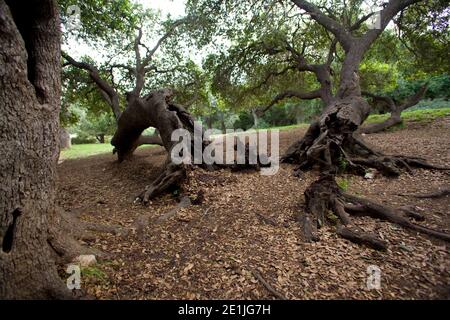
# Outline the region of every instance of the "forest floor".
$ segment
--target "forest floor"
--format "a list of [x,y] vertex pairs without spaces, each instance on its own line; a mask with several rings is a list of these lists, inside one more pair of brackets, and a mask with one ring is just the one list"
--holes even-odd
[[[296,215],[304,210],[304,192],[307,186],[318,177],[318,171],[306,172],[300,179],[292,176],[294,166],[283,164],[275,176],[263,176],[256,172],[233,172],[226,170],[211,172],[198,169],[189,173],[190,182],[180,195],[194,195],[201,189],[204,193],[203,203],[172,211],[179,206],[176,194],[167,194],[155,200],[147,207],[133,203],[134,199],[157,175],[165,158],[165,151],[159,147],[137,150],[134,160],[118,164],[114,155],[99,155],[81,159],[65,160],[59,164],[58,201],[61,207],[70,212],[79,213],[84,221],[120,226],[125,231],[117,234],[99,233],[84,245],[104,251],[108,256],[96,265],[83,270],[82,286],[91,295],[99,299],[271,299],[276,298],[256,276],[256,272],[275,290],[289,299],[423,299],[450,298],[450,246],[444,242],[406,230],[390,223],[363,217],[354,220],[363,229],[373,231],[389,243],[387,252],[380,252],[354,244],[337,236],[330,225],[319,229],[320,242],[304,244]],[[411,174],[405,173],[395,180],[377,176],[371,180],[353,176],[341,176],[339,180],[349,193],[360,195],[392,206],[413,205],[427,217],[423,225],[450,232],[450,197],[435,199],[417,199],[397,194],[430,192],[450,183],[449,172],[418,170]],[[409,123],[402,130],[365,136],[366,141],[387,153],[424,156],[434,163],[450,165],[450,116],[427,123]],[[306,127],[280,131],[280,152],[305,133]],[[381,269],[381,288],[371,290],[367,289],[368,267],[374,265]]]

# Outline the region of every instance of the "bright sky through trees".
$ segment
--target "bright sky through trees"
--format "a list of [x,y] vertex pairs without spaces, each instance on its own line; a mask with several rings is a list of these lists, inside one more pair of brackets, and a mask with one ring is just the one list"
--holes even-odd
[[[160,10],[162,18],[164,18],[169,15],[173,18],[177,18],[182,17],[185,13],[185,9],[184,0],[133,0],[134,2],[142,4],[144,8],[151,8],[156,10]],[[96,60],[101,59],[100,55],[93,53],[96,50],[93,50],[85,43],[73,39],[69,41],[68,46],[64,46],[63,49],[71,53],[73,57],[78,58],[82,56],[87,55]],[[81,16],[83,13],[81,11]],[[154,39],[155,41],[158,39]]]

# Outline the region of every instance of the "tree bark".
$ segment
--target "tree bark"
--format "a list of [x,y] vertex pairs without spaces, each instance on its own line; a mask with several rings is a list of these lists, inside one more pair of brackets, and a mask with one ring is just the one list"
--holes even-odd
[[1,246],[0,253],[0,299],[33,299],[67,297],[68,292],[58,275],[56,266],[48,242],[50,222],[55,214],[55,187],[56,167],[59,151],[60,58],[60,23],[56,1],[48,0],[27,2],[27,9],[20,2],[0,0],[0,99],[0,152],[2,156],[0,160],[0,235]]
[[253,126],[254,128],[258,128],[259,122],[259,117],[258,110],[254,108],[251,111],[254,122]]

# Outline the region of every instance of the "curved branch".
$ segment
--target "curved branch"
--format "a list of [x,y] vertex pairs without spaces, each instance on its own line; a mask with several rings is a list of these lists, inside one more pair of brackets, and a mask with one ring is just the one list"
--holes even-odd
[[62,56],[66,59],[69,64],[74,66],[74,67],[82,69],[88,71],[91,79],[95,82],[103,96],[107,102],[111,107],[116,119],[118,119],[121,113],[120,110],[119,97],[116,91],[110,84],[100,77],[98,69],[94,66],[84,62],[79,62],[72,58],[71,56],[64,52],[62,52]]
[[306,11],[312,18],[326,29],[333,33],[346,51],[349,50],[352,43],[354,39],[352,36],[341,24],[331,17],[324,14],[319,8],[308,1],[300,0],[292,0],[298,7]]
[[297,68],[294,66],[288,66],[279,71],[273,71],[268,73],[264,79],[260,83],[253,87],[249,89],[249,91],[253,91],[258,89],[267,84],[269,80],[273,77],[279,76],[284,74],[290,70]]
[[274,97],[272,101],[266,106],[257,110],[255,110],[255,113],[259,116],[261,116],[271,108],[272,106],[281,101],[288,98],[293,98],[293,97],[301,99],[312,100],[312,99],[321,98],[321,89],[320,89],[308,92],[301,92],[290,90],[281,93]]
[[186,17],[175,22],[170,26],[168,31],[159,39],[154,47],[149,51],[147,55],[144,59],[142,63],[146,67],[151,60],[153,56],[165,40],[171,36],[175,31],[178,27],[188,22],[190,20]]
[[396,105],[394,101],[391,97],[387,96],[377,95],[367,91],[362,91],[362,95],[372,98],[374,100],[376,100],[384,102],[390,109],[390,110],[394,110],[396,109]]
[[411,107],[415,105],[422,99],[426,92],[428,88],[428,84],[424,84],[424,85],[420,87],[418,91],[413,95],[408,98],[403,104],[399,106],[399,109],[404,110]]
[[350,31],[355,31],[359,29],[363,23],[369,19],[378,12],[372,12],[368,14],[363,16],[350,27]]
[[132,91],[133,96],[139,96],[144,86],[145,82],[145,74],[153,68],[148,68],[148,66],[152,60],[154,55],[159,48],[165,40],[171,36],[175,31],[177,27],[187,22],[189,18],[184,18],[175,22],[170,26],[168,31],[159,39],[156,44],[153,48],[149,50],[146,46],[144,46],[147,50],[147,55],[141,61],[141,57],[139,47],[141,44],[142,34],[142,30],[140,27],[138,30],[138,34],[135,40],[134,47],[136,58],[136,68],[134,72],[136,78],[135,81],[135,87]]
[[361,132],[368,134],[379,132],[387,129],[393,126],[402,122],[401,115],[402,111],[415,105],[419,102],[425,93],[427,89],[427,84],[425,84],[413,95],[406,99],[404,103],[398,106],[391,97],[387,96],[376,95],[366,91],[363,91],[362,94],[371,97],[372,99],[381,101],[387,104],[390,109],[390,116],[385,122],[377,123],[361,128]]

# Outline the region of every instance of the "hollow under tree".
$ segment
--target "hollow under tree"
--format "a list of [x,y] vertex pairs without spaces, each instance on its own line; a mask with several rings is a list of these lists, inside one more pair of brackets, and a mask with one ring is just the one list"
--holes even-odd
[[321,114],[319,120],[311,124],[304,137],[291,145],[281,159],[284,162],[298,164],[296,172],[309,169],[318,164],[321,170],[321,177],[307,188],[305,192],[307,212],[302,218],[304,233],[308,240],[317,239],[316,228],[324,224],[327,211],[331,210],[340,220],[339,235],[356,242],[363,243],[378,249],[385,248],[386,244],[371,234],[364,233],[353,225],[351,215],[368,215],[395,223],[407,228],[448,241],[450,240],[450,234],[429,229],[409,221],[405,214],[415,215],[407,210],[393,209],[372,201],[350,195],[341,191],[335,181],[335,175],[342,170],[341,163],[346,162],[345,171],[363,176],[367,168],[374,168],[387,176],[398,176],[403,168],[409,171],[414,167],[443,170],[449,170],[449,168],[431,164],[421,158],[395,155],[387,155],[374,150],[365,143],[357,131],[369,114],[371,107],[362,96],[359,77],[359,66],[366,52],[394,17],[400,12],[420,0],[390,0],[379,13],[379,28],[370,29],[357,36],[332,17],[325,14],[316,6],[307,1],[292,0],[299,8],[305,11],[319,24],[334,35],[346,54],[341,68],[338,89]]

